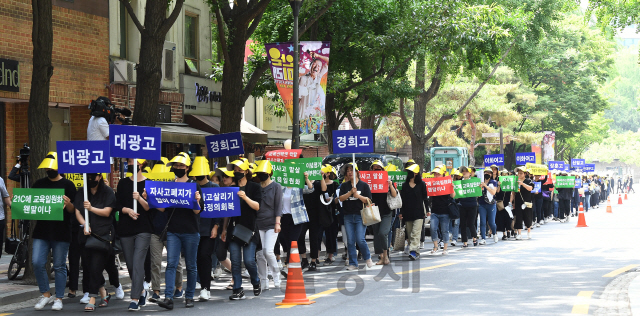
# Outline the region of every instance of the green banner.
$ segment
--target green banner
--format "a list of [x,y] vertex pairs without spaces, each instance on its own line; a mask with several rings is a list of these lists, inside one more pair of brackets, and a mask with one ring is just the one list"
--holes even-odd
[[455,198],[479,197],[482,196],[482,190],[480,186],[481,180],[475,177],[467,180],[453,181],[454,191],[455,189]]
[[272,180],[286,187],[303,188],[305,184],[304,173],[307,168],[300,164],[288,163],[271,162],[273,169],[273,173]]
[[310,180],[322,180],[321,170],[323,157],[314,157],[310,158],[306,158],[290,159],[285,160],[285,163],[304,164],[306,172],[308,173]]
[[555,187],[558,188],[574,188],[575,186],[575,177],[571,176],[557,176],[556,179],[556,183]]
[[408,172],[400,171],[389,171],[388,174],[388,179],[394,183],[397,184],[397,189],[400,190],[402,189],[402,184],[406,181],[407,173]]
[[64,199],[63,201],[64,189],[37,189],[15,188],[13,191],[12,205],[11,210],[12,219],[39,220],[62,221],[63,217]]
[[514,192],[518,190],[517,176],[513,175],[514,176],[501,176],[499,177],[500,185],[501,190],[507,192]]

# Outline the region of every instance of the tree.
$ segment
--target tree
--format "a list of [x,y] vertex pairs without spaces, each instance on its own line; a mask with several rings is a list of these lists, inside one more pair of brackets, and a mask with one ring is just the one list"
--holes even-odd
[[135,105],[135,113],[132,120],[132,124],[143,126],[155,126],[157,115],[157,107],[159,99],[160,88],[160,84],[162,77],[162,52],[166,35],[174,23],[181,12],[184,0],[175,0],[175,4],[170,15],[166,16],[170,8],[172,0],[148,2],[145,6],[144,25],[141,24],[132,7],[129,0],[120,0],[120,3],[125,6],[131,18],[141,35],[139,62],[137,66],[137,75]]
[[636,32],[640,31],[640,26],[638,26],[640,22],[640,2],[635,0],[634,1],[614,0],[590,0],[584,18],[586,20],[590,22],[595,15],[596,23],[607,36],[613,37],[618,31],[630,26],[636,25]]
[[606,133],[602,142],[591,145],[582,156],[591,159],[609,163],[617,159],[627,164],[636,165],[640,165],[640,132],[635,132],[627,131],[623,133],[619,133],[615,130],[611,130]]
[[610,127],[620,133],[627,131],[638,131],[640,128],[640,112],[638,112],[640,97],[640,65],[638,65],[638,50],[635,46],[627,48],[619,46],[615,59],[616,66],[618,75],[610,80],[604,88],[604,94],[612,106],[605,111],[605,117],[612,120]]
[[[34,166],[44,159],[49,150],[49,136],[52,125],[48,117],[48,112],[50,81],[53,74],[52,57],[53,43],[52,0],[32,0],[33,21],[32,32],[33,54],[33,67],[28,112],[28,121],[29,143],[31,150],[30,160]],[[37,284],[31,261],[27,259],[23,280],[26,284]],[[43,169],[31,168],[31,180],[42,178],[46,175]],[[35,220],[30,226],[30,235],[32,236]],[[31,247],[29,253],[29,258],[33,257]]]

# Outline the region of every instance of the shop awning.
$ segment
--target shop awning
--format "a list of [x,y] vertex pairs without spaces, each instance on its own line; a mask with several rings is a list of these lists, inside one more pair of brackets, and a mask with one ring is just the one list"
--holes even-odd
[[[196,115],[185,115],[185,121],[190,127],[204,131],[210,134],[219,134],[221,126],[221,118],[219,117]],[[255,126],[244,120],[241,120],[240,131],[244,141],[252,143],[263,144],[268,144],[268,134]]]
[[199,144],[206,145],[205,136],[212,134],[207,132],[194,128],[187,126],[187,124],[162,124],[158,123],[155,127],[160,127],[162,132],[162,141],[172,143],[182,143]]

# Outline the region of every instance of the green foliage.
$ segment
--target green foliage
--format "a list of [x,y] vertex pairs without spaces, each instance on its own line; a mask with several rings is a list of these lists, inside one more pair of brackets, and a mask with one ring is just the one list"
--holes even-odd
[[611,103],[611,107],[605,111],[605,117],[611,120],[610,127],[620,133],[627,131],[637,132],[640,128],[640,114],[638,111],[638,104],[640,97],[640,65],[638,65],[638,48],[634,47],[624,48],[619,46],[615,62],[618,75],[609,82],[604,90],[609,102]]
[[624,163],[637,165],[640,164],[640,132],[635,132],[627,131],[623,133],[619,133],[614,130],[610,130],[607,134],[603,134],[607,137],[601,143],[592,145],[585,153],[582,157],[587,157],[591,159],[597,160],[608,163],[618,159]]
[[640,22],[640,1],[634,0],[590,0],[585,16],[585,20],[591,20],[593,16],[595,16],[597,25],[610,36],[615,35],[618,31],[626,27],[639,24]]

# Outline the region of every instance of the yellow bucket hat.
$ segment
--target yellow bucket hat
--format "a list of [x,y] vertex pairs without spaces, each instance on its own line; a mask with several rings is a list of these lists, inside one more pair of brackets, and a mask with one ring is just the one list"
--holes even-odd
[[320,170],[326,174],[333,173],[337,176],[337,171],[334,166],[333,166],[329,164],[325,164]]
[[45,158],[43,160],[39,166],[38,169],[51,169],[58,170],[57,156],[57,152],[49,152]]
[[390,164],[385,167],[385,171],[397,171],[397,167],[395,165],[391,164]]

